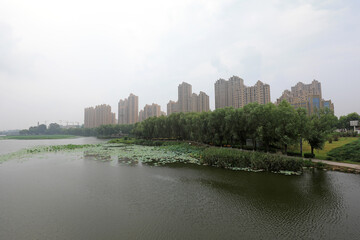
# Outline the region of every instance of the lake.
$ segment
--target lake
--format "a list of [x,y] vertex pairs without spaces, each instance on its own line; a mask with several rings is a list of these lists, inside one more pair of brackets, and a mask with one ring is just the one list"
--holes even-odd
[[[288,176],[271,173],[258,173],[226,170],[212,167],[189,164],[175,164],[157,167],[143,164],[132,166],[122,164],[116,161],[104,162],[88,158],[81,151],[38,154],[25,159],[12,159],[0,164],[0,239],[360,239],[360,175],[318,170],[307,170],[300,176]],[[0,140],[0,154],[5,154],[29,147],[40,145],[79,144],[90,144],[104,142],[94,138],[79,138],[59,140]]]

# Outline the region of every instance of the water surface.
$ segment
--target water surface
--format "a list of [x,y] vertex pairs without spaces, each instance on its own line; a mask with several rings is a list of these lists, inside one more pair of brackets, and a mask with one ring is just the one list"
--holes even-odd
[[81,151],[72,153],[52,153],[37,155],[25,160],[14,159],[0,164],[0,239],[358,239],[360,232],[360,175],[321,171],[309,171],[300,176],[287,176],[269,173],[257,173],[226,170],[210,167],[187,164],[176,164],[159,167],[155,167],[142,164],[130,166],[115,162],[102,162],[85,157]]

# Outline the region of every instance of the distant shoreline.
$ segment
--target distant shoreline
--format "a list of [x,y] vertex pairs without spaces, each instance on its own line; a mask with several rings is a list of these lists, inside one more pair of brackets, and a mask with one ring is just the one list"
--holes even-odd
[[6,140],[10,139],[15,140],[39,140],[56,139],[67,139],[76,138],[79,136],[69,135],[26,135],[12,136],[8,136],[2,135],[4,136],[0,136],[0,140]]

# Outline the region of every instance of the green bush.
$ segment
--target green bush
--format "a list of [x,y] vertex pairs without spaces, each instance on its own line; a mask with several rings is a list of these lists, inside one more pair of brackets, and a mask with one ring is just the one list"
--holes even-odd
[[263,170],[267,171],[278,172],[282,170],[293,171],[300,171],[303,166],[303,161],[298,159],[286,157],[286,156],[265,153],[255,152],[242,151],[234,149],[209,148],[204,150],[202,154],[202,158],[203,162],[209,165],[214,166],[225,168],[230,168],[234,167],[243,168],[250,168],[256,170]]
[[247,150],[254,150],[254,148],[255,147],[251,146],[244,145],[242,148],[242,149]]
[[304,160],[303,163],[304,163],[304,167],[314,167],[314,163],[310,160]]
[[290,156],[302,157],[302,154],[297,152],[287,152],[287,155]]
[[304,157],[307,158],[315,158],[315,154],[309,153],[304,153]]

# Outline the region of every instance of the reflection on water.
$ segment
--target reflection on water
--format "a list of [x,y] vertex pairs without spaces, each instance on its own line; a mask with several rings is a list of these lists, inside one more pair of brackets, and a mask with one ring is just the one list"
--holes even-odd
[[78,152],[73,154],[65,153],[47,154],[41,158],[36,156],[25,162],[11,161],[0,164],[0,239],[358,239],[359,234],[360,210],[358,202],[360,198],[360,176],[335,172],[309,171],[300,176],[287,176],[269,173],[257,173],[225,170],[210,167],[187,164],[175,164],[159,167],[142,164],[130,166],[124,163],[125,159],[102,162]]

